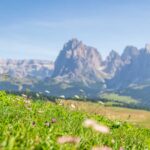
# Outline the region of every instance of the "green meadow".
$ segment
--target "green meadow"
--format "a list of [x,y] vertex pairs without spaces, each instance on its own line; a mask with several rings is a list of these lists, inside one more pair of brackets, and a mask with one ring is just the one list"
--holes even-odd
[[[129,118],[129,115],[123,116],[126,109],[122,108],[121,109],[113,107],[111,108],[103,106],[96,104],[90,103],[65,100],[59,100],[55,102],[46,101],[38,99],[34,100],[23,97],[7,94],[4,92],[0,92],[0,149],[5,150],[59,150],[91,150],[95,147],[102,147],[106,146],[114,150],[124,149],[125,150],[150,150],[150,129],[144,125],[140,124],[139,119],[137,122],[132,121],[132,110],[128,110],[131,118]],[[84,123],[86,119],[90,119],[96,121],[98,125],[101,125],[108,128],[110,132],[106,133],[94,130],[91,125],[91,127],[86,127]],[[71,141],[61,142],[58,139],[64,137],[72,137]],[[112,113],[112,115],[116,115],[122,112],[122,119],[118,117],[109,117],[108,113]],[[150,114],[149,112],[139,110],[135,110],[144,113]],[[73,138],[78,138],[78,143],[77,141]],[[104,109],[107,111],[104,113]],[[140,125],[139,127],[138,122]]]

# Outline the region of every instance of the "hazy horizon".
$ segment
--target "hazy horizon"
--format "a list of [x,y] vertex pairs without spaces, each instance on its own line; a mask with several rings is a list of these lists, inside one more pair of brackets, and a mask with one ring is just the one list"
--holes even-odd
[[103,58],[113,49],[120,53],[122,52],[124,48],[128,45],[132,45],[140,48],[144,47],[146,43],[150,43],[149,32],[148,32],[150,21],[148,18],[150,18],[150,1],[146,0],[141,1],[139,0],[127,0],[123,2],[118,0],[101,0],[103,1],[95,0],[92,1],[88,0],[82,0],[84,1],[76,0],[71,1],[67,0],[59,1],[60,0],[51,1],[45,0],[43,4],[43,0],[28,0],[24,1],[14,0],[2,0],[0,7],[0,58],[25,59],[39,59],[52,60],[54,61],[65,42],[73,38],[77,38],[87,45],[94,47],[98,49]]

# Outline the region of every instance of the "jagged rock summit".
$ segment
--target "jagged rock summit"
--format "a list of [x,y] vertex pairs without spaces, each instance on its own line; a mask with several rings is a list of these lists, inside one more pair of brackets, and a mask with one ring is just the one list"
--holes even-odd
[[148,83],[150,80],[150,68],[149,70],[150,62],[150,49],[149,45],[146,45],[145,48],[138,50],[134,47],[127,47],[124,51],[123,55],[122,56],[123,60],[125,63],[123,67],[121,68],[119,72],[117,72],[115,76],[110,81],[111,84],[110,84],[113,89],[118,88],[116,89],[126,88],[130,86],[135,85],[146,83]]
[[76,39],[72,39],[66,43],[60,53],[55,62],[55,68],[53,73],[52,78],[67,78],[68,80],[77,81],[83,81],[87,83],[100,81],[103,82],[104,80],[104,74],[101,70],[102,64],[102,60],[101,56],[97,50],[98,49],[92,48],[94,47],[87,46],[80,41]]
[[118,70],[120,70],[123,65],[123,61],[122,61],[121,57],[116,51],[112,50],[109,54],[104,63],[105,67],[104,71],[107,73],[110,78],[111,78],[115,75]]
[[123,53],[121,57],[124,63],[126,64],[130,64],[133,59],[138,56],[140,52],[136,47],[132,46],[128,46],[124,49]]

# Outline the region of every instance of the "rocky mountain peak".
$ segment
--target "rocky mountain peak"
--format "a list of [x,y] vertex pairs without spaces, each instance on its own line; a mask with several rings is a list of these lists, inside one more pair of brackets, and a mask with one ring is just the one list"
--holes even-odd
[[82,41],[77,40],[79,39],[74,38],[70,40],[65,44],[64,45],[63,49],[66,50],[66,51],[71,49],[72,50],[73,50],[77,47],[82,45]]
[[112,50],[109,54],[107,58],[106,59],[105,63],[105,67],[104,71],[109,74],[110,77],[114,76],[115,74],[120,68],[123,64],[122,59],[121,61],[121,57],[116,51]]
[[131,60],[138,56],[140,52],[139,51],[136,47],[132,46],[127,46],[124,50],[124,51],[121,57],[123,61],[127,64],[128,64],[132,61]]
[[145,51],[148,53],[150,53],[150,44],[146,44],[145,47]]
[[52,77],[60,77],[67,76],[79,79],[84,78],[85,80],[92,79],[98,79],[101,75],[100,71],[99,73],[99,68],[101,67],[102,63],[102,59],[99,53],[95,48],[88,46],[84,44],[80,41],[76,39],[72,39],[66,43],[60,53],[55,62],[55,68]]
[[120,60],[120,56],[115,50],[111,50],[107,58],[108,59],[114,59],[119,58]]

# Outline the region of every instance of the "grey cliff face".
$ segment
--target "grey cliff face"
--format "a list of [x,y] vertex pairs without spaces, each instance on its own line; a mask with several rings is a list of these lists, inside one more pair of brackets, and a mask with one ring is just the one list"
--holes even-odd
[[81,41],[79,41],[76,39],[72,39],[67,43],[65,44],[63,49],[60,53],[57,59],[56,59],[54,72],[52,76],[53,77],[61,77],[68,76],[69,78],[74,80],[75,79],[79,80],[84,78],[86,80],[103,80],[102,76],[100,75],[102,74],[99,70],[99,69],[102,65],[102,59],[100,55],[96,49],[95,48],[84,45]]
[[132,46],[127,46],[124,50],[124,51],[121,57],[124,63],[126,64],[130,64],[133,59],[138,56],[140,52],[139,51],[136,47]]
[[112,88],[117,88],[117,89],[121,88],[125,88],[131,86],[131,85],[140,84],[150,80],[150,68],[149,70],[150,62],[150,56],[149,49],[150,48],[146,47],[145,48],[138,51],[133,51],[136,53],[130,53],[130,56],[126,57],[128,61],[124,61],[126,62],[125,64],[117,74],[110,80],[110,84]]
[[111,79],[116,73],[116,72],[120,70],[123,65],[123,60],[122,62],[121,56],[115,51],[113,50],[109,53],[108,58],[107,56],[105,63],[104,61],[105,67],[104,71],[110,76]]

